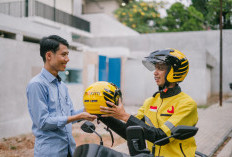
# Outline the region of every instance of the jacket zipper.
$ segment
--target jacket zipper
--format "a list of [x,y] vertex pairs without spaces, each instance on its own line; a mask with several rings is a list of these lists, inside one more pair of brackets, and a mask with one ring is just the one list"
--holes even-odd
[[184,156],[185,157],[187,156],[185,154],[182,147],[182,143],[179,144],[180,146],[181,151]]
[[[159,129],[158,115],[158,112],[161,107],[163,102],[163,97],[160,105],[158,109],[157,110],[156,115],[156,119],[158,126]],[[159,146],[159,150],[158,157],[160,156],[161,146]]]

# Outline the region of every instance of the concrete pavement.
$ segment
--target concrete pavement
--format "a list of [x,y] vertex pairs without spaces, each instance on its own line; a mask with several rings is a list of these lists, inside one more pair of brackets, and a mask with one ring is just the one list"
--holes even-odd
[[[218,103],[211,106],[205,109],[198,109],[198,113],[199,119],[197,125],[195,126],[199,128],[199,130],[195,137],[197,145],[197,151],[201,152],[208,156],[213,156],[213,155],[217,150],[232,133],[232,97],[222,102],[224,106],[220,107]],[[223,148],[218,154],[217,156],[224,157],[232,157],[232,138]],[[126,142],[114,148],[115,150],[126,153],[128,154],[128,150]],[[140,106],[125,106],[125,110],[131,114],[136,114],[139,107]]]
[[[200,129],[199,130],[196,136],[195,136],[198,148],[196,149],[199,151],[209,156],[212,156],[215,151],[220,147],[232,131],[232,98],[226,99],[223,103],[222,107],[220,107],[218,103],[213,105],[206,109],[199,109],[198,112],[199,116],[199,120],[196,126]],[[229,147],[231,148],[227,150],[228,154],[232,154],[232,147]],[[230,156],[226,156],[224,157],[228,157]],[[220,154],[219,152],[218,157]],[[226,148],[228,147],[223,147]]]

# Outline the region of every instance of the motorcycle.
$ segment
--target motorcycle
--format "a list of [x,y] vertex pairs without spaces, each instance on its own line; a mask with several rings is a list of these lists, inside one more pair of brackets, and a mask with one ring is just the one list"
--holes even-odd
[[[171,136],[161,139],[155,142],[152,148],[152,152],[149,151],[146,147],[144,135],[143,128],[139,126],[131,126],[126,129],[127,141],[127,143],[130,155],[120,152],[114,150],[110,148],[104,146],[103,143],[101,135],[95,131],[95,126],[92,122],[86,121],[81,127],[82,130],[87,133],[95,133],[100,139],[100,144],[85,144],[78,146],[75,150],[73,157],[154,157],[155,151],[155,145],[160,142],[161,142],[170,138],[176,138],[174,139],[184,140],[189,138],[195,136],[199,128],[195,127],[181,125],[174,128],[171,133]],[[196,151],[196,156],[204,157],[208,157],[204,154]]]

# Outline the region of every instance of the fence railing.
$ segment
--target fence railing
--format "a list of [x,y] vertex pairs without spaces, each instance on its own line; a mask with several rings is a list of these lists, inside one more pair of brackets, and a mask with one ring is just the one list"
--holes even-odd
[[44,18],[52,20],[60,23],[74,27],[88,32],[90,31],[90,26],[89,22],[80,18],[69,14],[54,8],[50,6],[44,4],[37,1],[35,3],[35,15],[37,16],[44,17]]
[[18,1],[16,2],[8,2],[0,3],[0,13],[6,14],[11,16],[20,17],[24,17],[25,15],[25,2],[23,1]]
[[[90,23],[87,21],[83,19],[72,15],[57,9],[55,9],[55,8],[42,3],[37,1],[35,1],[34,5],[33,15],[28,15],[31,16],[39,16],[49,20],[64,24],[84,31],[90,32]],[[0,3],[0,13],[2,13],[17,17],[25,17],[26,10],[25,3],[25,1],[20,1],[16,2],[10,2]]]

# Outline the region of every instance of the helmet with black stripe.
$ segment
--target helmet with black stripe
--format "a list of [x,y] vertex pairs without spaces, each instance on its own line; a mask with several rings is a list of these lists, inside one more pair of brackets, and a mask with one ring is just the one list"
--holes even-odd
[[111,107],[105,102],[108,101],[112,102],[116,105],[118,105],[119,101],[120,96],[121,98],[121,92],[119,88],[115,85],[112,83],[107,82],[103,81],[99,81],[92,84],[86,89],[83,98],[83,102],[86,112],[97,115],[106,114],[100,111],[100,106],[105,106]]
[[175,82],[178,83],[183,81],[187,75],[187,74],[189,70],[189,64],[188,60],[184,54],[179,51],[175,49],[166,49],[162,50],[158,50],[151,53],[150,54],[149,56],[145,57],[145,58],[142,62],[145,67],[149,70],[151,71],[155,70],[155,64],[158,63],[162,62],[167,64],[169,67],[166,74],[166,81],[167,83],[171,83]]

